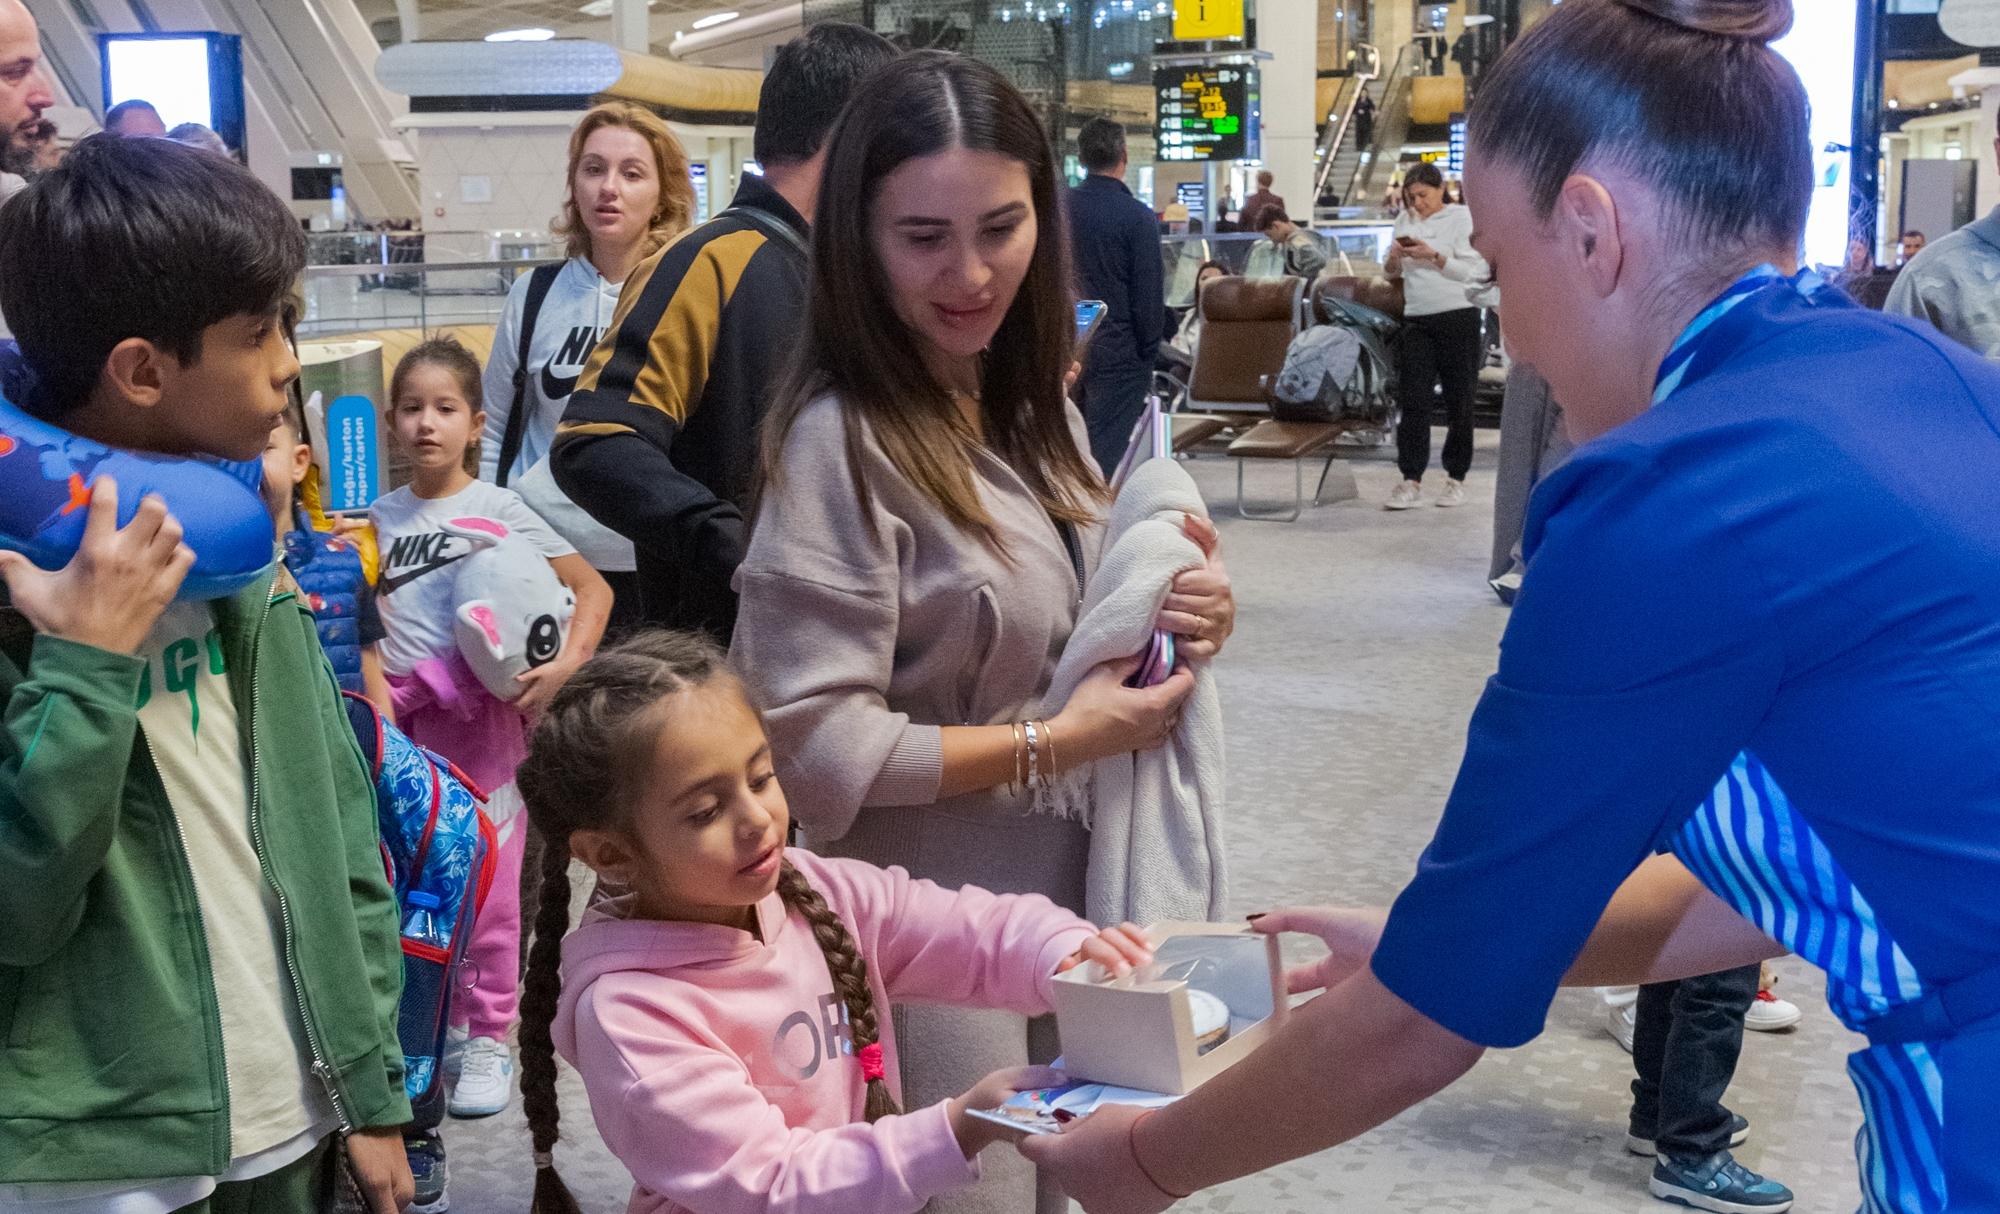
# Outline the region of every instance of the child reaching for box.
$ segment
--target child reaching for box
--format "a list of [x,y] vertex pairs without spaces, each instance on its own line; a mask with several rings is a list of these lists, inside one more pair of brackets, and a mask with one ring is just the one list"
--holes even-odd
[[[467,953],[477,977],[464,1000],[468,1034],[450,1107],[453,1116],[476,1117],[501,1112],[510,1100],[512,1063],[505,1041],[517,1008],[519,961],[519,877],[525,838],[512,785],[515,769],[526,751],[525,724],[596,648],[609,612],[611,592],[599,574],[510,490],[477,480],[467,471],[467,452],[482,424],[480,367],[471,352],[447,336],[420,343],[399,361],[390,384],[390,429],[412,464],[412,482],[380,498],[370,511],[381,556],[376,598],[386,633],[378,648],[393,698],[394,718],[410,737],[453,762],[488,794],[488,810],[500,840],[493,884]],[[454,579],[446,570],[471,552],[471,545],[445,528],[450,521],[468,517],[490,518],[533,544],[577,600],[567,636],[555,658],[520,675],[524,690],[511,704],[494,698],[459,655],[454,633]]]
[[[789,811],[760,718],[714,645],[695,635],[646,631],[595,657],[560,690],[538,726],[518,779],[529,816],[546,840],[535,941],[523,999],[523,1092],[536,1154],[535,1214],[566,1214],[577,1209],[551,1166],[557,1131],[554,1052],[580,1071],[601,1137],[636,1179],[631,1211],[739,1214],[840,1210],[846,1214],[909,1214],[937,1194],[975,1182],[979,1150],[1008,1132],[966,1111],[996,1107],[1016,1091],[1061,1081],[1046,1067],[994,1072],[961,1096],[907,1114],[897,1109],[895,1042],[885,1011],[891,999],[1005,1008],[1027,1016],[1050,1013],[1052,975],[1091,959],[1122,975],[1151,956],[1142,934],[1129,925],[1100,932],[1042,897],[945,890],[903,872],[785,848]],[[566,941],[572,855],[624,893],[592,909]]]

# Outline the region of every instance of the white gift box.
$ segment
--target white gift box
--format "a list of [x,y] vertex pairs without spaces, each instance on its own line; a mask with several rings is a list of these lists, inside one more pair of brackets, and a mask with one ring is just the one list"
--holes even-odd
[[[1093,962],[1055,976],[1054,999],[1066,1072],[1075,1078],[1172,1095],[1185,1094],[1246,1056],[1287,1019],[1289,1008],[1278,941],[1243,925],[1167,922],[1146,929],[1155,949],[1154,963],[1118,980]],[[1198,1040],[1191,991],[1211,996],[1227,1009],[1228,1032],[1217,1045]]]

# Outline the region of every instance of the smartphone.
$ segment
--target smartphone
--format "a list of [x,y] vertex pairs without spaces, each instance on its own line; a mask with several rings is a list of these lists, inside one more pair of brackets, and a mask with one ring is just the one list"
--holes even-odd
[[1081,300],[1076,303],[1077,347],[1080,349],[1087,343],[1108,311],[1108,307],[1103,301],[1091,300]]
[[1396,243],[1401,246],[1406,248],[1413,247],[1418,243],[1413,237],[1407,236],[1397,236]]
[[1172,673],[1175,667],[1176,639],[1174,634],[1156,628],[1137,671],[1126,682],[1125,686],[1141,689],[1154,686],[1166,680]]

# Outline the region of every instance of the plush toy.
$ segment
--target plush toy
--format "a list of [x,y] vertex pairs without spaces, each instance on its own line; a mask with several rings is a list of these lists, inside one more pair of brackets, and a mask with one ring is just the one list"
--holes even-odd
[[516,676],[553,660],[560,653],[575,606],[575,597],[556,576],[547,559],[532,545],[502,522],[484,517],[463,517],[446,522],[443,529],[472,545],[473,553],[456,564],[454,631],[459,651],[482,684],[499,700],[512,701],[523,692]]
[[215,460],[139,453],[111,448],[37,419],[11,402],[33,387],[12,343],[0,343],[0,547],[20,552],[43,569],[59,570],[71,560],[83,536],[92,487],[99,477],[110,476],[118,483],[119,526],[129,523],[146,495],[158,495],[181,526],[195,558],[177,596],[185,601],[228,597],[248,586],[271,567],[275,553],[274,526],[260,495],[261,462]]

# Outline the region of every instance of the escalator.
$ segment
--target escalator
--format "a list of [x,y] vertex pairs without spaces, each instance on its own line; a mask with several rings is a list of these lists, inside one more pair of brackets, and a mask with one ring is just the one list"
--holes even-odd
[[[1413,42],[1405,44],[1380,88],[1373,138],[1369,147],[1354,149],[1344,188],[1335,187],[1344,203],[1353,206],[1366,206],[1376,203],[1375,192],[1388,177],[1380,171],[1386,159],[1392,174],[1397,157],[1395,153],[1406,142],[1411,123],[1412,81],[1420,62],[1417,45]],[[1329,179],[1336,184],[1343,180],[1336,171]]]
[[[1363,95],[1372,95],[1372,86],[1379,77],[1381,59],[1378,49],[1366,43],[1355,46],[1355,71],[1343,80],[1323,125],[1315,156],[1314,198],[1316,219],[1320,209],[1316,201],[1326,196],[1329,184],[1350,181],[1364,151],[1358,145],[1359,132],[1355,128],[1357,109]],[[1344,195],[1340,195],[1341,204],[1351,201]]]

